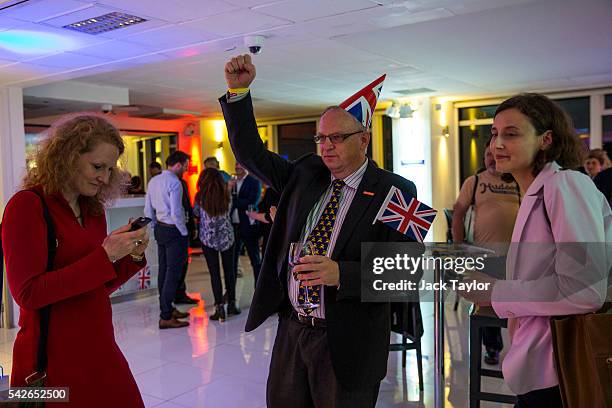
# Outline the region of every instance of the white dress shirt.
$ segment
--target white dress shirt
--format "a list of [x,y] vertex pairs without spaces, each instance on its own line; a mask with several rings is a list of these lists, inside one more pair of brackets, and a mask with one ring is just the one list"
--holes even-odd
[[168,170],[164,170],[161,174],[152,178],[149,182],[145,199],[145,206],[144,211],[145,215],[153,220],[153,225],[158,221],[168,224],[175,225],[183,237],[188,235],[184,210],[182,204],[182,198],[183,190],[181,182],[176,174]]
[[[367,168],[368,160],[366,159],[362,166],[350,175],[344,178],[345,184],[342,188],[338,210],[331,234],[326,256],[331,257],[345,218],[365,172]],[[306,224],[302,232],[300,242],[305,242],[310,233],[316,226],[332,195],[334,177],[331,175],[330,185],[309,213]],[[298,299],[299,293],[299,282],[294,279],[292,272],[288,269],[288,287],[289,297],[294,309],[299,313],[304,314],[302,309],[299,305]],[[312,311],[310,316],[325,319],[324,294],[324,288],[321,288],[319,298],[320,302],[320,306]]]
[[[237,207],[232,213],[232,223],[237,224],[241,223],[240,222],[238,211],[239,211]],[[245,177],[237,179],[236,182],[236,197],[237,197],[243,184],[244,180],[246,176]]]

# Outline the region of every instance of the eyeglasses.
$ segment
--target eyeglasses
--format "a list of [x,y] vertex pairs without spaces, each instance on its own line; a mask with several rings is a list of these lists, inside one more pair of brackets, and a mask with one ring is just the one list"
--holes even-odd
[[316,144],[320,144],[324,143],[325,139],[329,139],[332,144],[338,144],[343,142],[349,137],[356,134],[362,133],[365,131],[361,130],[356,132],[348,133],[340,133],[329,135],[315,134],[313,138]]

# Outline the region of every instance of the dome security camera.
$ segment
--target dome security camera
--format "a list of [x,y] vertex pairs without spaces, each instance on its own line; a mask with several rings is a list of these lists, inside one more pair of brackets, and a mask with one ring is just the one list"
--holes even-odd
[[266,37],[259,35],[254,35],[252,36],[245,36],[244,38],[244,42],[245,46],[250,50],[248,51],[252,54],[260,54],[262,50],[265,40]]

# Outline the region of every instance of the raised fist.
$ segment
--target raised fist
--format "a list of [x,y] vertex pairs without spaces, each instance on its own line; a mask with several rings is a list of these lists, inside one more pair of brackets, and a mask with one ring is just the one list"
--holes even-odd
[[252,62],[250,55],[246,54],[236,56],[226,63],[224,71],[225,71],[225,76],[228,88],[248,88],[253,81],[256,75],[256,69]]

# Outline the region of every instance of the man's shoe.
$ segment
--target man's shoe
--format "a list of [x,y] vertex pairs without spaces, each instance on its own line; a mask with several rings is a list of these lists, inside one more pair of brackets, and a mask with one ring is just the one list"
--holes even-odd
[[485,352],[484,362],[487,364],[491,365],[495,365],[499,364],[499,356],[500,352],[496,350],[492,349],[487,349],[486,354]]
[[174,303],[177,304],[198,304],[199,300],[192,298],[186,295],[184,296],[177,297],[174,299]]
[[237,305],[236,306],[235,302],[230,302],[227,307],[227,314],[228,316],[237,315],[241,313],[241,311]]
[[172,313],[172,318],[177,319],[182,319],[187,318],[191,315],[190,314],[186,312],[182,312],[177,309],[174,309]]
[[223,303],[215,306],[215,313],[208,318],[211,320],[218,321],[222,322],[226,320],[226,314]]
[[165,329],[180,328],[184,327],[189,326],[189,322],[180,321],[175,318],[172,318],[168,320],[160,319],[159,322],[159,329]]

